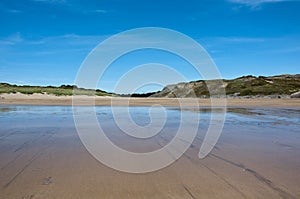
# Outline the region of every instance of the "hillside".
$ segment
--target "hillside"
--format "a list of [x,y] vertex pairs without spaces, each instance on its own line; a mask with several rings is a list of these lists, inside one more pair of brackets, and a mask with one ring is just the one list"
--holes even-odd
[[[223,80],[223,86],[225,89],[227,97],[234,97],[257,96],[261,96],[282,97],[280,96],[290,97],[292,94],[300,91],[300,74],[295,75],[285,75],[271,76],[267,77],[261,76],[257,77],[253,76],[245,76],[230,80]],[[151,97],[193,97],[195,92],[196,97],[208,97],[209,93],[206,84],[204,80],[195,81],[186,83],[180,83],[166,86],[163,90],[151,95]],[[212,90],[217,90],[219,86],[217,88],[216,80],[209,80],[210,85],[215,83],[215,88]]]

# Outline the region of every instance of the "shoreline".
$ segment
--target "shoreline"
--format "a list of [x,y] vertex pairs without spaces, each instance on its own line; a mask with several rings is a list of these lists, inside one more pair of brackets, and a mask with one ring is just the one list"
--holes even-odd
[[[101,106],[111,106],[113,101],[113,106],[151,106],[155,105],[168,106],[180,106],[179,102],[177,98],[136,98],[120,97],[80,96],[76,96],[76,106],[86,106],[90,105]],[[0,105],[38,105],[61,106],[72,106],[72,102],[73,96],[59,96],[43,94],[34,94],[30,95],[20,94],[0,94]],[[256,98],[227,98],[227,106],[234,107],[271,107],[292,108],[296,108],[300,107],[300,98],[284,98],[280,99]],[[211,106],[211,100],[209,99],[197,98],[199,99],[191,98],[179,98],[184,104],[184,106],[195,106],[195,100],[197,100],[200,106]],[[91,103],[95,97],[95,104],[91,104]]]

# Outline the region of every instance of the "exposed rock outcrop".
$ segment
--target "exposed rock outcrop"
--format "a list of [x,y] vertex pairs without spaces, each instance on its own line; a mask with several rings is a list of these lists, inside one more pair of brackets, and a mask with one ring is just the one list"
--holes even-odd
[[300,98],[300,91],[298,92],[296,92],[291,94],[291,98]]

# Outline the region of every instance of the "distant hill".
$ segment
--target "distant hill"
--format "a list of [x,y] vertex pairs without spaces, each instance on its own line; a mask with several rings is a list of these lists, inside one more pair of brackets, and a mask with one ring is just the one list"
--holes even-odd
[[62,85],[58,87],[50,86],[33,86],[25,85],[21,86],[17,85],[13,85],[6,83],[0,83],[0,94],[3,93],[13,93],[32,94],[36,93],[45,94],[51,94],[59,96],[63,95],[67,95],[66,96],[75,94],[78,95],[86,95],[107,96],[112,96],[113,94],[98,89],[96,90],[89,89],[79,88],[73,85]]
[[[266,76],[261,76],[257,77],[249,75],[230,80],[223,80],[223,87],[225,88],[226,94],[229,97],[263,96],[281,97],[283,96],[288,97],[292,94],[300,91],[300,74],[295,75],[283,75],[264,77]],[[188,97],[192,97],[196,94],[196,97],[209,97],[210,95],[204,80],[199,80],[186,83],[181,83],[170,85],[168,85],[162,89],[164,90],[154,93],[151,97],[179,97],[183,98]],[[215,80],[210,80],[206,82],[209,82],[213,84]]]

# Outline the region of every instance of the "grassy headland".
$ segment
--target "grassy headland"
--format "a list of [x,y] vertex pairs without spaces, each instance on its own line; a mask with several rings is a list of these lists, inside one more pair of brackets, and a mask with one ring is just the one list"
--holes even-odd
[[77,86],[67,85],[62,85],[58,87],[50,86],[36,86],[22,85],[24,86],[17,85],[13,85],[6,83],[0,83],[0,94],[3,93],[17,93],[28,94],[28,95],[36,93],[39,94],[50,94],[58,96],[70,96],[75,94],[76,95],[86,95],[90,96],[94,95],[99,96],[112,96],[113,94],[98,89],[96,90],[80,88],[75,87]]

